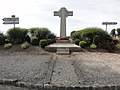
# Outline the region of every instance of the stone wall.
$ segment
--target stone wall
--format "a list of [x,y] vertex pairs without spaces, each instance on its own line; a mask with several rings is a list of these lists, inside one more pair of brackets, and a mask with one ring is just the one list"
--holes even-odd
[[29,83],[21,82],[15,79],[2,79],[4,80],[0,80],[0,90],[1,90],[1,86],[2,86],[6,86],[4,87],[8,86],[10,87],[6,89],[6,87],[5,89],[2,87],[2,90],[116,90],[120,90],[120,86],[119,85],[115,85],[111,86],[110,85],[104,86],[97,86],[99,85],[95,86],[73,86],[75,87],[71,86],[56,86],[49,84],[35,84]]

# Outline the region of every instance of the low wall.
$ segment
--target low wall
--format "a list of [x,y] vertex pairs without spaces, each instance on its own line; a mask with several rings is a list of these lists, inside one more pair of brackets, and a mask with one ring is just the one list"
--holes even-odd
[[[30,90],[28,89],[33,90],[120,90],[120,85],[114,85],[100,86],[96,85],[98,86],[73,86],[75,87],[71,86],[56,86],[49,84],[35,84],[29,83],[21,82],[15,79],[2,79],[4,80],[0,80],[0,85],[2,85],[3,87],[3,85],[7,86],[8,84],[9,88],[6,90],[14,90],[16,89],[12,89],[14,88],[12,87],[19,87],[18,89],[15,90],[18,90],[22,90],[22,89],[19,88],[21,87],[22,88],[24,88],[24,90]],[[3,88],[2,90],[4,90]]]

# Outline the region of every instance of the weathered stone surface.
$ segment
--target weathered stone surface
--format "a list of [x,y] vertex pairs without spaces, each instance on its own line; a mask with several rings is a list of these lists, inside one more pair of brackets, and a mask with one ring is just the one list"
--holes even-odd
[[62,54],[66,55],[70,53],[69,48],[65,47],[58,47],[57,50],[56,54],[57,53],[58,54]]
[[81,47],[74,44],[68,43],[55,43],[50,45],[49,45],[45,47],[45,51],[46,50],[50,52],[57,52],[57,48],[63,48],[61,47],[65,48],[69,48],[69,51],[72,52],[78,52],[82,51]]
[[58,11],[54,11],[54,16],[59,16],[61,20],[60,21],[60,36],[61,38],[65,38],[66,36],[66,17],[69,16],[73,16],[73,11],[67,11],[65,7],[63,7]]

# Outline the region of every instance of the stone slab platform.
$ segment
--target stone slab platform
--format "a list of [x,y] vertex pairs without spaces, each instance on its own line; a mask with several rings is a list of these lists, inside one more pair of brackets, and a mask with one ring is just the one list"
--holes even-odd
[[53,43],[55,44],[51,44],[45,47],[45,50],[52,52],[57,52],[57,48],[69,48],[69,51],[72,52],[77,52],[82,51],[81,47],[74,44],[68,43]]

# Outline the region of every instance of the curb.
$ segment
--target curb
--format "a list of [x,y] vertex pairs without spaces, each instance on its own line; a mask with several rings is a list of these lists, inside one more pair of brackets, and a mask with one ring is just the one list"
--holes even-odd
[[120,85],[107,85],[103,86],[105,85],[101,85],[99,86],[100,85],[94,86],[96,85],[91,86],[87,85],[88,86],[73,86],[75,87],[71,86],[57,86],[49,84],[36,84],[30,83],[22,82],[16,79],[3,79],[1,80],[0,81],[0,85],[9,85],[18,87],[27,88],[38,90],[120,90]]

